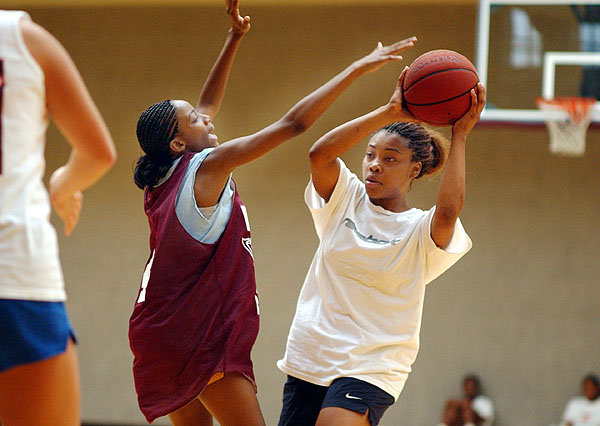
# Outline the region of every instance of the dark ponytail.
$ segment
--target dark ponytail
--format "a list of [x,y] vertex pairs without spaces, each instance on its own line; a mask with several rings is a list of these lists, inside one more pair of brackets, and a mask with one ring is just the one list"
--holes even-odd
[[140,189],[144,189],[146,187],[153,187],[158,183],[163,176],[165,176],[172,165],[172,162],[161,164],[153,160],[147,155],[141,155],[136,162],[134,173],[134,182]]
[[138,120],[136,132],[139,144],[145,154],[139,157],[135,166],[134,177],[134,181],[139,188],[152,187],[156,185],[162,177],[164,177],[174,162],[169,146],[169,144],[177,134],[178,130],[176,113],[176,109],[169,99],[152,105],[143,112]]
[[417,179],[425,175],[432,175],[441,169],[445,163],[449,144],[448,140],[440,133],[417,123],[409,123],[398,122],[387,125],[380,130],[395,134],[408,140],[408,146],[412,153],[411,161],[416,162],[421,162],[421,169],[420,174],[415,178]]

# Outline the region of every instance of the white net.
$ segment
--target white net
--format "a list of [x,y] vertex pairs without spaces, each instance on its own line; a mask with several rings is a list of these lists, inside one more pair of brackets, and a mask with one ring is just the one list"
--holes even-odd
[[591,119],[591,107],[597,101],[593,98],[569,97],[549,99],[539,98],[536,101],[538,108],[544,112],[545,120],[550,136],[550,141],[549,148],[551,153],[559,155],[575,157],[584,155],[586,144],[586,135]]

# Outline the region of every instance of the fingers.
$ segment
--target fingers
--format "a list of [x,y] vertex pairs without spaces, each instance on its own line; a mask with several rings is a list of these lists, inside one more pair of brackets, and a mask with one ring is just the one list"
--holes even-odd
[[397,86],[401,89],[402,89],[404,80],[409,68],[410,67],[406,66],[405,67],[402,71],[399,77]]
[[250,16],[245,16],[241,21],[241,28],[244,29],[249,29],[250,27],[250,20],[251,20]]
[[398,55],[386,55],[382,57],[383,60],[388,61],[399,61],[403,60],[403,57]]
[[479,82],[477,86],[477,96],[478,106],[479,112],[481,112],[486,104],[487,94],[485,86],[480,82]]
[[237,34],[242,35],[249,31],[250,27],[250,16],[246,16],[242,17],[239,13],[239,0],[226,0],[226,5],[227,13],[230,17],[233,31]]
[[239,15],[239,0],[226,0],[226,3],[227,13],[233,16],[235,16]]
[[77,191],[60,207],[56,206],[57,213],[63,222],[65,235],[69,236],[77,225],[82,207],[83,201],[83,195],[81,191]]
[[403,40],[397,42],[385,47],[388,53],[395,53],[409,48],[414,46],[414,44],[417,40],[417,38],[413,36]]
[[468,134],[478,121],[486,102],[486,89],[482,83],[478,83],[477,88],[470,91],[471,103],[469,110],[453,124],[453,132]]
[[403,105],[403,84],[406,73],[409,67],[405,67],[401,73],[398,79],[396,87],[392,98],[398,106],[399,105],[402,109]]
[[373,72],[384,66],[387,62],[394,61],[401,61],[404,57],[394,54],[407,48],[411,47],[416,40],[416,37],[411,37],[386,47],[380,42],[378,42],[376,48],[367,55],[356,62],[362,75]]
[[471,99],[471,106],[469,112],[478,117],[481,113],[485,105],[486,101],[486,91],[484,85],[480,82],[478,82],[476,89],[472,89],[470,93]]
[[375,50],[380,51],[385,54],[392,54],[412,47],[417,40],[415,36],[396,42],[388,46],[383,46],[381,41],[378,42]]

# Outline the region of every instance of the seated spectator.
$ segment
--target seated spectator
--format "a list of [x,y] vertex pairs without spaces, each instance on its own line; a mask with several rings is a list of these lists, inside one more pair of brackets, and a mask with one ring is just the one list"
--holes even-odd
[[582,384],[583,396],[573,398],[567,403],[562,417],[561,426],[600,426],[600,382],[597,376],[593,374],[589,374],[583,378]]
[[463,382],[463,391],[464,395],[462,399],[457,399],[449,400],[446,404],[444,412],[443,421],[439,426],[488,426],[492,425],[494,418],[494,408],[491,399],[481,394],[481,389],[479,377],[472,374],[464,377]]

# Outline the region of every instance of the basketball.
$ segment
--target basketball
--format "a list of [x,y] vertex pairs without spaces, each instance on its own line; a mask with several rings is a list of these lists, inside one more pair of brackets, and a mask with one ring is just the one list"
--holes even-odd
[[451,125],[469,110],[471,103],[470,90],[476,87],[479,80],[477,72],[473,64],[465,56],[450,50],[433,50],[422,55],[413,61],[407,72],[402,86],[403,100],[407,109],[417,118],[428,124],[436,126],[446,126]]

